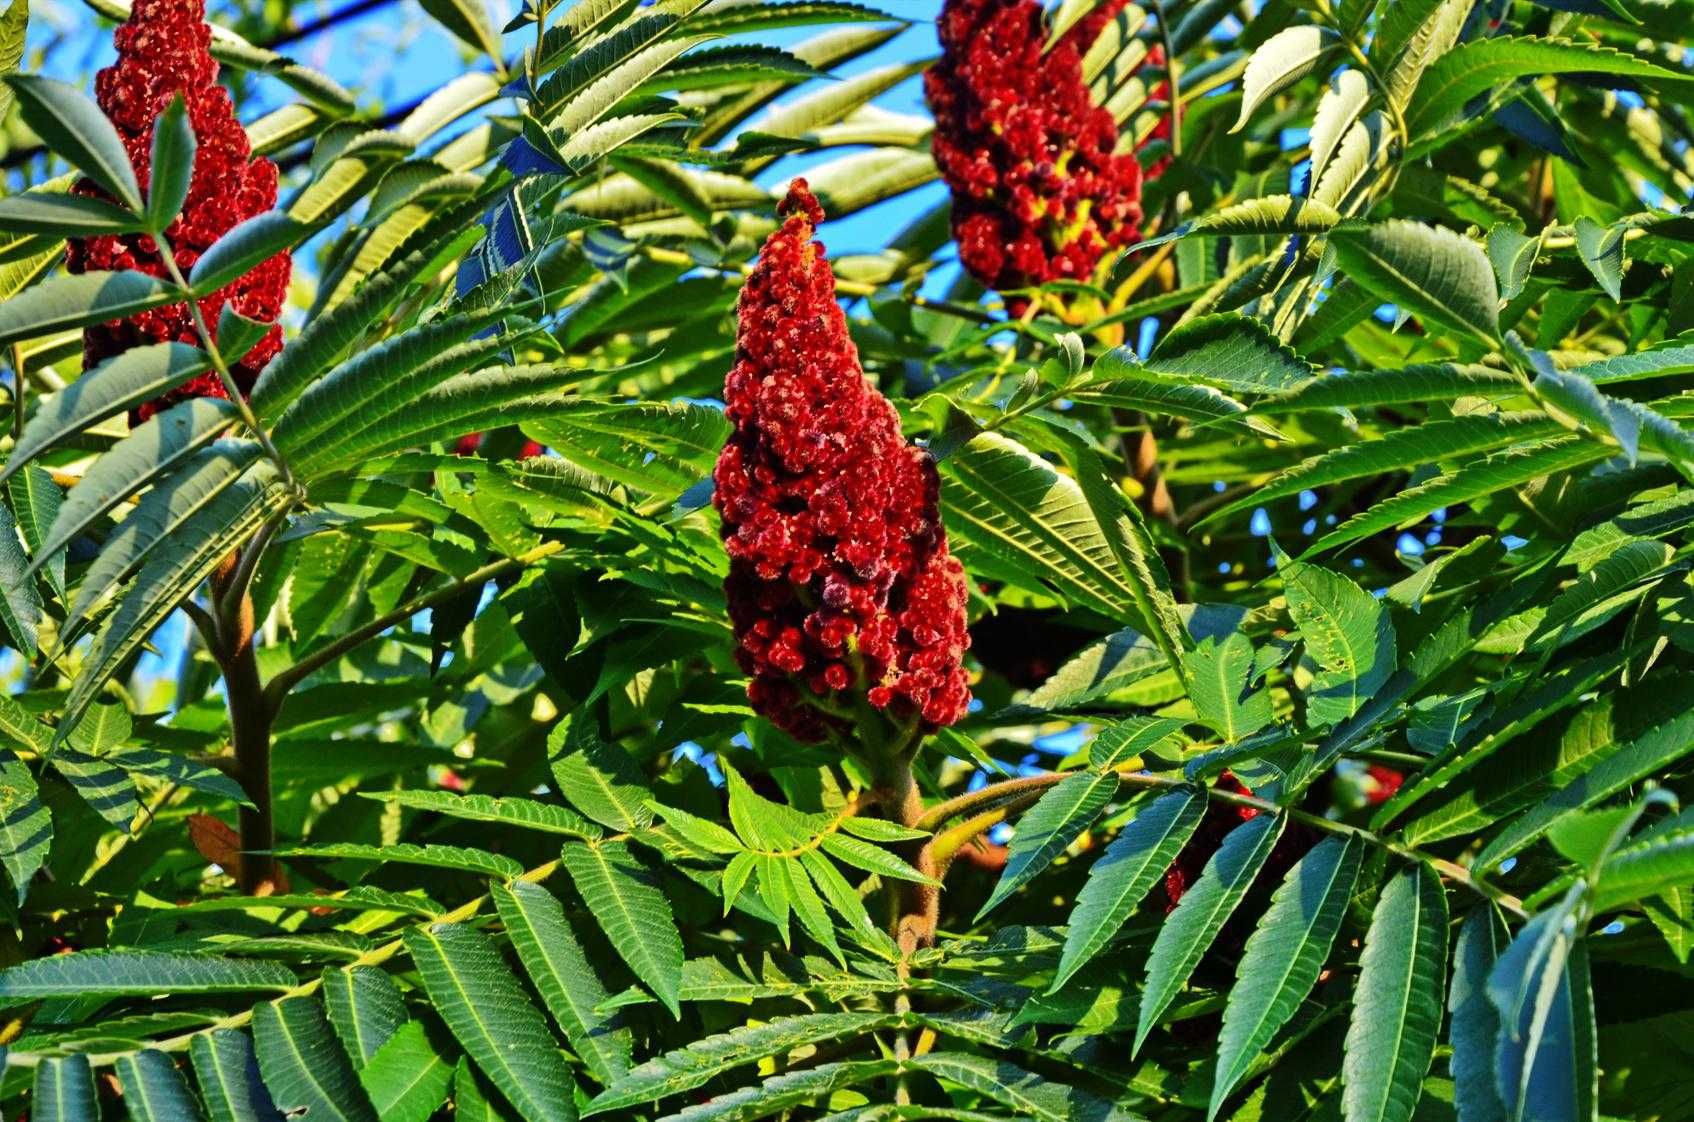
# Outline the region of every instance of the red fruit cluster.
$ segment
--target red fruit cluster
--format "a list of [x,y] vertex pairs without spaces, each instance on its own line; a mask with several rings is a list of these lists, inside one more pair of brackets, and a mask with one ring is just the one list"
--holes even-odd
[[1366,766],[1366,805],[1377,806],[1386,802],[1396,794],[1403,784],[1405,777],[1402,772],[1384,765],[1372,763]]
[[1142,168],[1133,153],[1117,153],[1118,129],[1111,113],[1093,102],[1082,76],[1082,55],[1129,0],[1107,0],[1071,29],[1044,55],[1047,32],[1039,0],[946,0],[938,26],[943,56],[925,75],[925,91],[935,119],[933,155],[953,194],[952,224],[963,265],[985,285],[1002,291],[1059,279],[1086,280],[1108,249],[1132,244],[1140,237]]
[[[479,453],[485,436],[481,431],[469,433],[459,438],[454,445],[454,454],[462,456],[471,456]],[[546,447],[534,440],[526,439],[517,456],[521,460],[543,455]]]
[[[1208,805],[1200,824],[1165,874],[1164,885],[1167,901],[1167,913],[1174,909],[1186,891],[1199,877],[1206,863],[1221,845],[1225,837],[1237,826],[1255,817],[1260,812],[1254,808],[1214,802]],[[1237,794],[1251,795],[1253,791],[1226,770],[1221,773],[1213,787]]]
[[939,479],[929,454],[904,440],[895,408],[866,380],[834,293],[834,278],[821,245],[811,239],[823,212],[803,181],[796,179],[779,209],[784,224],[770,235],[740,297],[736,360],[725,381],[726,414],[735,428],[714,469],[715,497],[730,566],[726,589],[739,662],[752,679],[748,692],[754,707],[799,739],[814,740],[842,725],[849,690],[898,719],[912,719],[931,729],[955,722],[970,699],[961,659],[969,642],[966,626],[967,589],[961,566],[950,556],[938,511]]
[[[1206,864],[1232,830],[1261,813],[1256,808],[1217,802],[1209,805],[1199,826],[1165,875],[1167,913],[1175,907],[1187,890],[1200,876]],[[1279,883],[1317,841],[1315,832],[1298,822],[1287,826],[1274,846],[1256,883],[1267,890]],[[1222,940],[1226,945],[1240,946],[1244,942],[1250,909],[1240,909],[1224,928]],[[1213,784],[1214,788],[1249,796],[1254,792],[1226,769]]]
[[[218,67],[209,54],[210,30],[204,19],[204,0],[136,0],[130,20],[115,31],[117,64],[101,70],[96,77],[96,99],[121,136],[142,187],[148,186],[154,123],[174,98],[181,94],[198,145],[189,192],[182,213],[165,232],[179,267],[185,275],[208,247],[235,225],[275,206],[278,174],[269,159],[252,159],[249,141],[234,113],[229,93],[216,83]],[[86,369],[138,345],[171,341],[199,342],[187,304],[146,311],[120,321],[86,329],[84,352]],[[281,315],[292,266],[287,252],[272,257],[226,287],[198,302],[208,325],[214,329],[226,302],[248,319],[272,323]],[[69,240],[66,267],[72,272],[132,269],[163,278],[168,272],[150,235],[133,234]],[[278,325],[230,366],[237,385],[247,391],[283,343]],[[132,412],[134,424],[178,400],[194,396],[227,396],[216,374],[207,374]],[[101,191],[85,179],[72,188],[78,195],[97,196]]]

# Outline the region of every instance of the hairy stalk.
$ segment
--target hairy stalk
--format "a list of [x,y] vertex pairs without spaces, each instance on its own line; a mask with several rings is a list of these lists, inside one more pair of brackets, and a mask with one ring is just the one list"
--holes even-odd
[[1017,810],[1033,803],[1040,795],[1030,794],[1014,799],[999,807],[976,815],[937,835],[929,845],[940,877],[945,877],[954,859],[963,853],[985,833]]
[[219,377],[227,397],[236,407],[244,424],[258,442],[268,458],[272,460],[291,491],[302,493],[289,464],[272,442],[268,433],[260,424],[230,371],[228,363],[222,354],[186,279],[175,260],[173,251],[163,232],[153,232],[151,236],[172,282],[187,295],[186,302],[202,345]]
[[[898,976],[903,985],[896,997],[895,1012],[904,1015],[912,1012],[911,990],[904,985],[910,978],[912,955],[933,943],[939,912],[939,885],[900,881],[887,884],[890,907],[890,926],[900,952]],[[912,828],[923,815],[923,800],[911,767],[916,745],[894,751],[874,762],[878,800],[887,819]],[[907,858],[920,873],[939,880],[930,841],[911,842]],[[902,1027],[895,1036],[894,1056],[902,1065],[914,1055],[911,1029]],[[894,1079],[895,1103],[902,1106],[911,1103],[910,1090],[903,1072]]]
[[276,847],[271,771],[271,737],[276,711],[267,698],[257,664],[254,607],[248,590],[260,558],[288,512],[286,508],[265,523],[244,549],[231,554],[212,578],[209,612],[188,600],[183,607],[196,622],[222,673],[231,725],[231,745],[234,756],[233,778],[241,785],[251,805],[239,809],[239,834],[242,856],[237,880],[243,892],[252,896],[278,884],[277,863],[271,851]]
[[476,585],[558,551],[560,543],[548,543],[517,558],[507,558],[477,570],[461,580],[412,601],[329,644],[265,682],[260,677],[254,642],[254,609],[247,589],[259,558],[280,521],[274,521],[261,530],[242,555],[233,555],[213,578],[211,613],[191,603],[184,605],[199,626],[223,673],[231,722],[234,774],[253,805],[240,811],[239,829],[243,858],[239,880],[243,892],[252,895],[277,879],[274,811],[271,787],[271,738],[274,721],[289,690],[316,670],[419,612]]
[[180,607],[193,623],[208,651],[213,653],[215,657],[224,648],[218,622],[211,613],[193,600],[184,600]]
[[[902,880],[893,890],[894,901],[893,932],[904,958],[932,943],[939,909],[939,893],[935,886]],[[885,760],[878,781],[879,788],[886,793],[881,802],[887,817],[900,825],[914,828],[924,814],[922,797],[914,778],[910,751],[899,751]],[[915,852],[907,855],[920,874],[935,876],[933,855],[928,842],[914,842]]]
[[221,614],[233,612],[238,608],[239,601],[246,598],[259,561],[274,535],[286,519],[288,508],[284,508],[266,522],[243,550],[225,591],[215,607]]
[[[235,653],[226,667],[225,680],[232,725],[232,740],[241,784],[253,806],[240,809],[239,829],[243,853],[239,881],[244,894],[256,894],[264,885],[276,882],[276,861],[270,852],[275,846],[274,812],[271,785],[271,740],[272,716],[265,702],[253,644],[250,638]],[[251,618],[251,601],[244,597],[240,608]]]
[[915,829],[936,831],[953,818],[1006,803],[1032,793],[1038,795],[1067,776],[1068,773],[1049,773],[1039,775],[1018,777],[989,785],[942,802],[928,809],[913,825]]
[[[274,711],[267,702],[258,668],[254,638],[254,608],[250,597],[235,587],[242,568],[242,559],[233,554],[212,580],[217,646],[213,648],[225,682],[236,776],[252,805],[239,809],[239,831],[242,855],[238,881],[243,892],[252,896],[276,881],[274,812],[271,787],[271,735]],[[255,540],[254,545],[262,548],[263,541]]]

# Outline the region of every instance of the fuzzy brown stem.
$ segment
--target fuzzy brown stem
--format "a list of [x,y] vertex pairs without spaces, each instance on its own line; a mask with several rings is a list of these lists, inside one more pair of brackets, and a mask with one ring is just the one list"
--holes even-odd
[[[933,943],[939,910],[939,889],[933,885],[902,881],[890,885],[892,900],[891,928],[904,958]],[[901,751],[884,761],[879,778],[880,802],[888,819],[908,827],[914,826],[924,815],[923,801],[912,771],[910,753]],[[931,841],[909,843],[913,850],[905,855],[916,870],[928,877],[935,877],[935,861]]]
[[1134,477],[1141,483],[1143,489],[1142,506],[1149,517],[1168,522],[1174,521],[1176,516],[1174,504],[1159,466],[1157,441],[1150,428],[1145,428],[1129,440]]
[[[902,982],[909,978],[913,954],[933,943],[939,914],[939,885],[890,880],[887,890],[890,898],[890,926],[901,955],[897,970]],[[924,815],[923,799],[912,770],[912,751],[900,749],[882,758],[877,764],[878,801],[888,819],[910,828]],[[932,840],[912,841],[907,859],[918,872],[939,881]],[[896,1060],[903,1064],[913,1056],[911,1032],[903,1027],[895,1036],[894,1051]],[[897,1105],[908,1105],[912,1099],[904,1071],[894,1080],[894,1100]],[[902,989],[896,999],[896,1011],[901,1014],[910,1013],[912,1006],[910,991]]]
[[213,603],[218,607],[216,634],[220,644],[214,651],[224,676],[236,776],[252,805],[239,811],[239,833],[242,855],[238,878],[243,893],[257,895],[276,883],[274,808],[271,787],[271,736],[274,711],[265,694],[256,658],[254,609],[250,596],[236,588],[244,570],[239,554],[232,554],[212,578]]
[[[250,895],[258,894],[266,884],[274,884],[276,877],[275,859],[270,853],[275,843],[274,815],[271,786],[271,714],[265,700],[250,631],[247,640],[234,654],[226,669],[226,689],[232,724],[232,739],[240,782],[253,806],[240,810],[239,833],[243,852],[240,877],[242,891]],[[243,596],[242,605],[250,616],[252,602]]]

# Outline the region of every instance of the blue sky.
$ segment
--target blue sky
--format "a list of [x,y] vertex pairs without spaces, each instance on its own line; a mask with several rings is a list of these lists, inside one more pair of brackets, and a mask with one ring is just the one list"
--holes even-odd
[[[284,51],[297,61],[325,72],[357,94],[361,108],[377,113],[424,96],[453,75],[474,64],[467,51],[424,14],[414,0],[400,0],[288,45]],[[90,85],[93,71],[113,60],[110,29],[79,0],[35,0],[28,45],[43,72]],[[878,250],[907,219],[940,199],[943,187],[935,185],[825,227],[824,234],[833,253]],[[933,23],[942,0],[866,0],[867,4],[911,23],[891,42],[840,70],[843,76],[932,54],[937,48]],[[243,115],[249,119],[292,98],[290,90],[273,80],[260,77]],[[915,76],[878,99],[878,105],[897,112],[924,112],[920,82]],[[349,4],[351,0],[299,4],[293,9],[297,25],[310,24]],[[754,36],[760,42],[785,45],[827,29],[810,26]],[[501,26],[517,8],[517,0],[487,0],[492,21]],[[211,22],[233,27],[232,9],[220,0],[209,0]],[[514,58],[534,33],[522,30],[507,37],[509,53]],[[771,182],[785,174],[780,165],[760,181]]]

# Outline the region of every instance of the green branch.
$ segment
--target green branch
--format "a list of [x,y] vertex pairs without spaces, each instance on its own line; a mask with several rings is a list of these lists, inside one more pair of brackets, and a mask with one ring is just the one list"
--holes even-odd
[[490,563],[443,587],[417,597],[310,653],[291,666],[275,675],[265,686],[264,696],[273,713],[278,710],[288,691],[309,675],[420,612],[452,598],[468,588],[479,586],[505,573],[522,569],[565,548],[561,542],[548,542],[517,556]]
[[[1442,876],[1486,898],[1521,920],[1531,915],[1518,898],[1456,863],[1361,828],[1251,795],[1240,794],[1210,786],[1199,787],[1213,801],[1278,815],[1325,833],[1354,837],[1402,858],[1426,864]],[[938,851],[943,837],[954,853],[981,832],[1003,820],[1016,804],[1030,802],[1077,772],[1058,772],[1006,780],[957,797],[932,807],[913,825],[918,829],[939,830],[948,820],[977,811],[989,810],[961,826],[941,834],[935,844]],[[1165,790],[1198,786],[1182,778],[1159,776],[1139,771],[1120,771],[1119,779],[1122,786],[1154,790]]]

